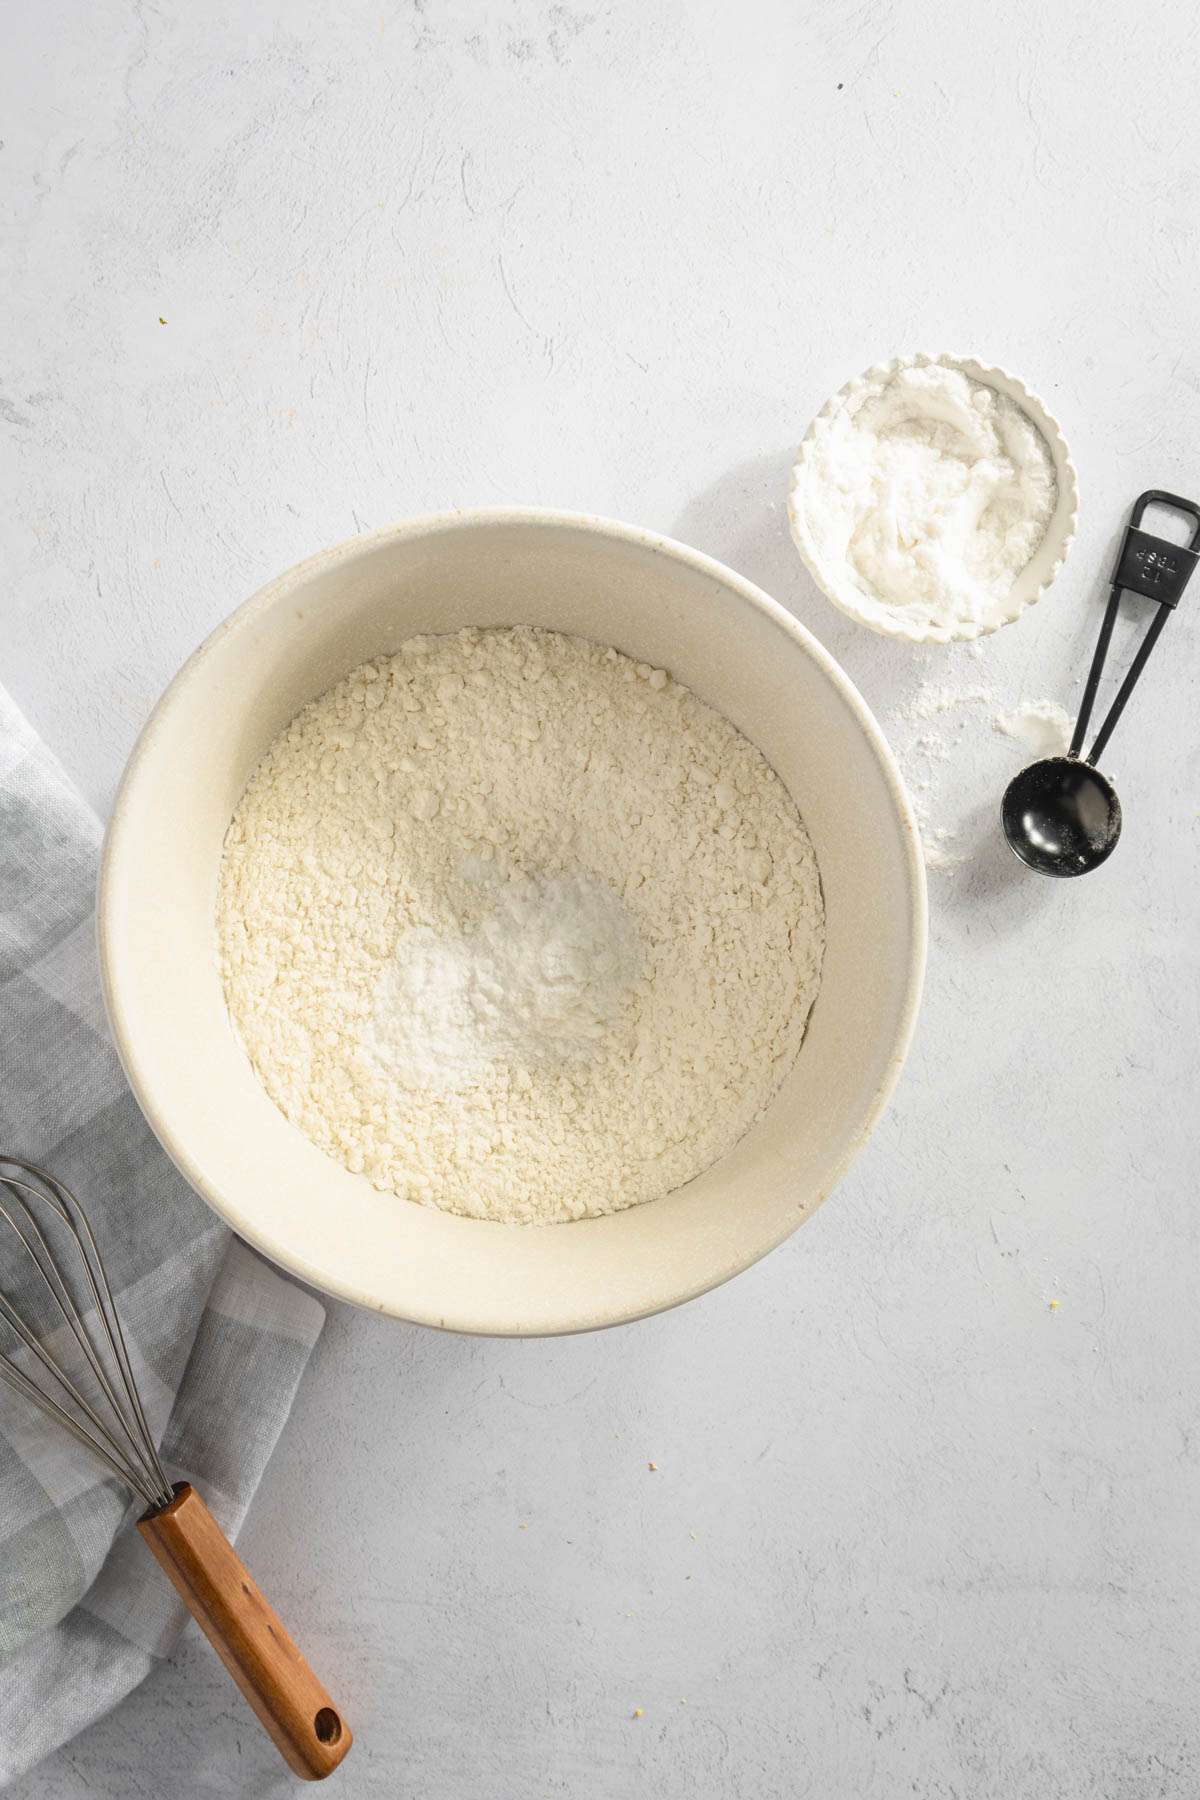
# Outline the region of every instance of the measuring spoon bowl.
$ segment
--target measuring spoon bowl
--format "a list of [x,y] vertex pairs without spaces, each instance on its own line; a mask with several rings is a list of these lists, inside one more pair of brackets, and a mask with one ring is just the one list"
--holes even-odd
[[1054,757],[1029,765],[1010,781],[1002,803],[1002,825],[1010,846],[1022,862],[1037,872],[1056,877],[1072,877],[1088,872],[1107,860],[1119,839],[1122,819],[1120,801],[1108,780],[1089,764],[1074,757]]

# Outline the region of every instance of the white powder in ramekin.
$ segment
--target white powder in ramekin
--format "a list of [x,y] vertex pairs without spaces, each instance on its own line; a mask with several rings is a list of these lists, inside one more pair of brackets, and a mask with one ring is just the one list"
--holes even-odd
[[986,629],[1001,622],[1014,581],[1041,545],[1058,500],[1054,459],[1043,435],[1018,403],[947,363],[904,366],[880,379],[866,379],[830,419],[811,447],[803,502],[805,521],[816,556],[834,585],[854,585],[867,600],[926,629],[969,624]]

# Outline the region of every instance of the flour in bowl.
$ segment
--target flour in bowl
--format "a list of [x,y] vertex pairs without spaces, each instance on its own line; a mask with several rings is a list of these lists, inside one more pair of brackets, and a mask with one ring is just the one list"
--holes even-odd
[[765,1110],[796,1058],[819,983],[824,939],[823,903],[814,852],[793,801],[763,757],[733,726],[665,674],[589,641],[529,627],[410,639],[395,656],[359,668],[307,707],[279,737],[253,775],[229,829],[219,884],[218,945],[229,1012],[260,1079],[280,1110],[325,1152],[394,1194],[485,1219],[549,1223],[608,1213],[670,1192],[717,1161]]
[[503,879],[495,862],[477,861],[463,869],[495,906],[471,931],[438,931],[422,925],[401,934],[378,982],[368,1042],[396,1077],[410,1087],[459,1089],[472,1086],[490,1065],[504,1060],[526,1066],[590,1060],[598,1043],[619,1021],[622,1005],[642,969],[641,944],[632,914],[612,888],[589,873]]

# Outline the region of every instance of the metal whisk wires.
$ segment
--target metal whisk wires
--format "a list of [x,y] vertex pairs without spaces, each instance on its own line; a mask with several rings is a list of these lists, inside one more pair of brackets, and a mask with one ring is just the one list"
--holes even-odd
[[[84,1209],[62,1183],[35,1165],[0,1153],[0,1314],[29,1353],[21,1366],[0,1349],[0,1378],[71,1433],[153,1509],[169,1504],[173,1490],[155,1448],[138,1392],[105,1266]],[[31,1316],[37,1304],[60,1343],[79,1352],[91,1398],[46,1347],[47,1331],[36,1332]],[[56,1255],[56,1240],[67,1255]]]

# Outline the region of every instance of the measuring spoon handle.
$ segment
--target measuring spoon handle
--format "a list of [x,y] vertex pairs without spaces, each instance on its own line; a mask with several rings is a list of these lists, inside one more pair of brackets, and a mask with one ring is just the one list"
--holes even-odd
[[[1159,490],[1149,490],[1138,497],[1131,512],[1068,754],[1071,759],[1079,758],[1110,644],[1122,593],[1127,590],[1155,600],[1159,606],[1085,760],[1094,765],[1107,744],[1170,614],[1177,604],[1200,557],[1200,505]],[[1153,503],[1180,511],[1193,522],[1191,542],[1185,547],[1141,530],[1141,520],[1148,505]]]

